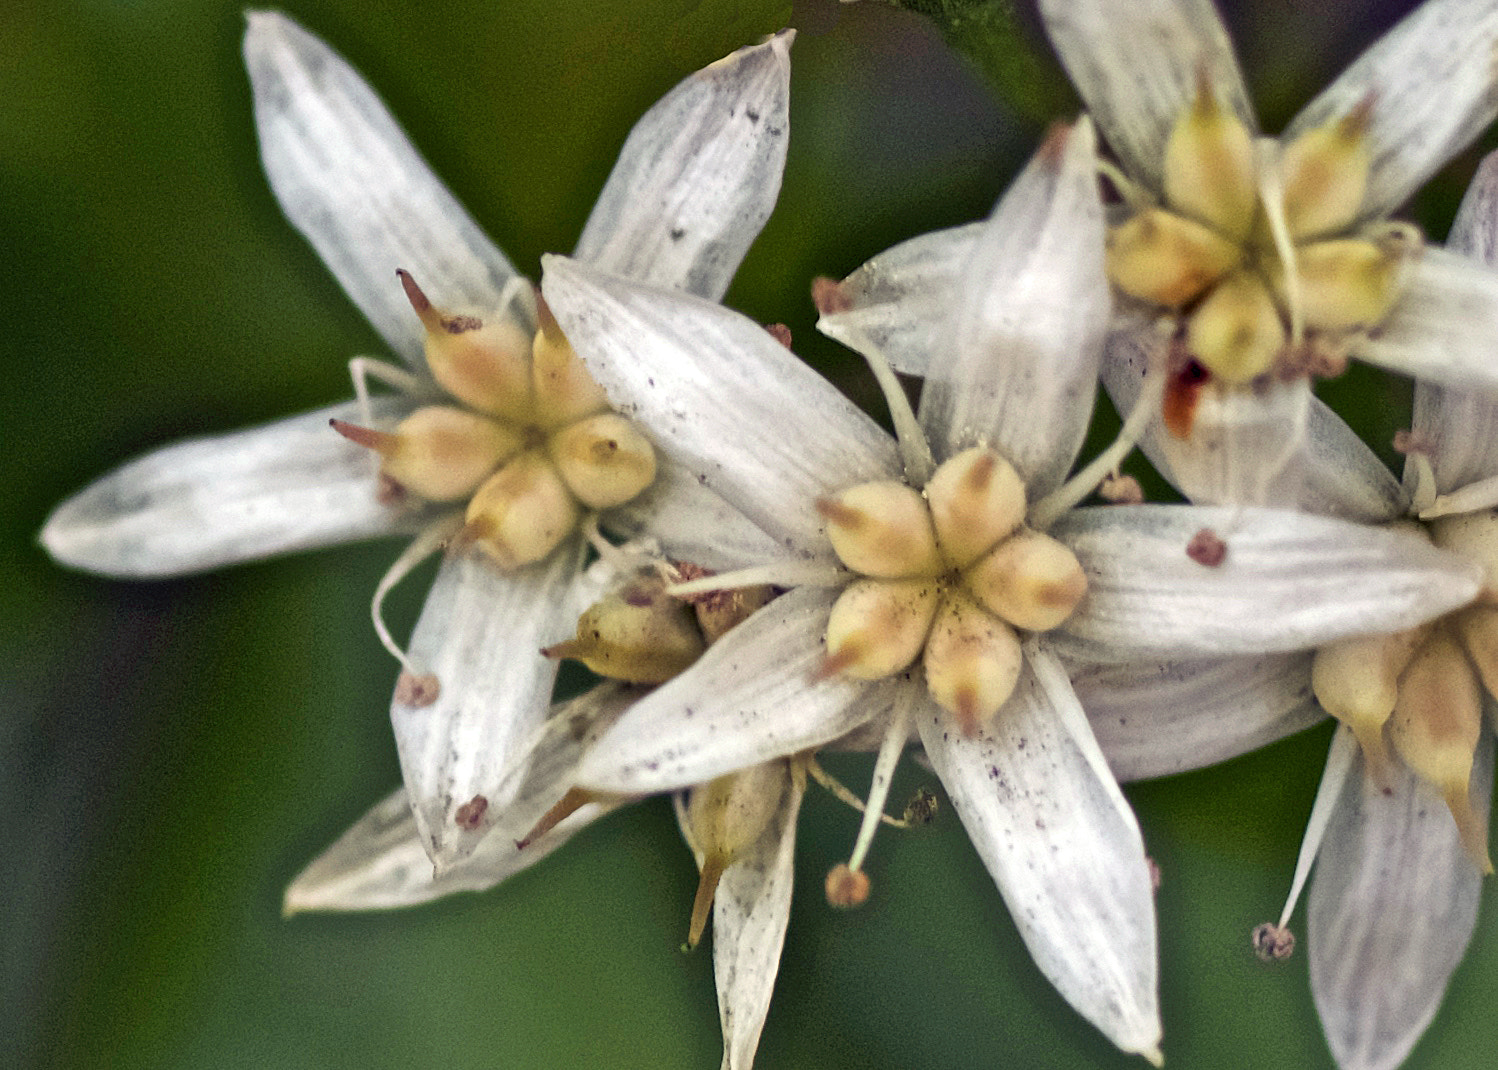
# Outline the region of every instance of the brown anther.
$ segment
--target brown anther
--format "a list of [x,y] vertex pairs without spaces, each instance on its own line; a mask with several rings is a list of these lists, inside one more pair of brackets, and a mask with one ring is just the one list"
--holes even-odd
[[568,790],[538,821],[524,837],[515,841],[516,850],[523,850],[555,827],[566,818],[598,797],[593,793],[574,786]]
[[774,323],[766,325],[766,331],[788,351],[792,346],[792,334],[790,328],[782,323]]
[[454,815],[454,822],[458,827],[468,831],[473,831],[478,828],[488,808],[488,799],[481,795],[475,795],[472,799],[458,807]]
[[415,674],[404,670],[398,677],[394,697],[397,703],[416,708],[422,708],[434,704],[440,693],[439,680],[435,674]]
[[1169,378],[1162,401],[1161,419],[1168,431],[1177,438],[1187,440],[1190,436],[1201,391],[1210,378],[1210,374],[1196,360],[1191,360]]
[[1283,961],[1292,955],[1295,945],[1295,936],[1289,928],[1266,922],[1256,927],[1251,933],[1251,943],[1255,954],[1262,961],[1268,963]]
[[1193,535],[1186,547],[1186,555],[1192,560],[1206,567],[1217,567],[1223,563],[1227,555],[1227,543],[1210,529],[1203,528]]
[[909,825],[926,825],[931,823],[939,813],[940,804],[935,794],[925,787],[920,787],[912,796],[905,807],[901,818]]
[[328,421],[333,430],[346,439],[362,447],[382,453],[394,447],[396,439],[393,434],[363,427],[334,418]]
[[1145,497],[1141,484],[1135,477],[1125,474],[1115,474],[1105,478],[1098,488],[1097,494],[1102,500],[1111,504],[1124,505],[1134,505],[1143,504]]
[[842,288],[839,282],[827,276],[818,276],[813,279],[811,286],[811,294],[814,305],[821,316],[828,316],[850,311],[853,307],[853,300]]
[[825,892],[827,901],[830,906],[840,909],[849,909],[863,905],[869,897],[871,885],[869,877],[861,870],[852,870],[847,863],[839,863],[828,872],[825,884]]

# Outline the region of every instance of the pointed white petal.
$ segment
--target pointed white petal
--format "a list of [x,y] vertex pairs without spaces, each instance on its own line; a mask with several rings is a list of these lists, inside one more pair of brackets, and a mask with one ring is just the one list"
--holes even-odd
[[[61,503],[47,520],[39,539],[57,561],[82,569],[122,577],[141,578],[180,575],[267,556],[417,529],[423,521],[422,513],[382,505],[377,499],[377,469],[369,451],[344,439],[329,427],[329,419],[359,420],[355,406],[348,404],[315,411],[252,429],[218,437],[189,440],[158,449],[119,468]],[[375,407],[381,423],[399,417],[400,405],[384,401]]]
[[1066,133],[1052,136],[1002,199],[982,233],[963,273],[948,330],[939,343],[941,355],[931,361],[921,400],[920,419],[936,456],[950,456],[979,442],[991,445],[1017,468],[1032,499],[1057,487],[1069,470],[1083,441],[1094,405],[1102,343],[1110,309],[1110,292],[1103,268],[1103,218],[1096,177],[1095,136],[1085,117]]
[[682,289],[714,301],[722,297],[746,252],[768,218],[778,195],[786,157],[790,76],[789,50],[795,31],[786,30],[757,46],[744,48],[688,77],[651,108],[634,127],[594,208],[573,256],[599,269],[663,287]]
[[776,813],[757,842],[727,868],[720,881],[714,903],[713,928],[713,960],[724,1046],[722,1070],[750,1070],[768,1010],[790,914],[797,818],[805,788],[804,776],[793,776]]
[[820,316],[817,330],[859,352],[881,354],[897,372],[924,377],[938,351],[937,337],[953,309],[960,277],[986,224],[975,223],[921,235],[897,245],[866,262],[838,285],[848,309]]
[[584,758],[578,772],[578,783],[597,790],[633,794],[667,791],[701,783],[719,775],[813,747],[845,734],[874,715],[882,704],[872,696],[888,684],[871,684],[835,676],[819,680],[815,676],[824,658],[823,635],[837,590],[799,587],[773,601],[712,646],[694,666],[638,702]]
[[[469,854],[499,813],[512,801],[519,784],[509,775],[515,762],[524,758],[528,739],[545,717],[558,664],[539,655],[540,647],[572,634],[582,607],[573,589],[581,571],[582,539],[567,539],[544,562],[503,573],[478,553],[461,553],[444,561],[413,633],[408,654],[420,672],[437,676],[437,699],[426,706],[402,703],[399,686],[390,711],[405,784],[427,850],[440,869]],[[459,825],[456,814],[464,806],[478,817]]]
[[[1445,493],[1498,474],[1498,389],[1472,390],[1437,385],[1423,380],[1416,380],[1413,428],[1424,441],[1433,465],[1438,493]],[[1447,239],[1447,251],[1464,255],[1489,266],[1498,265],[1498,152],[1485,157],[1465,196]]]
[[[1049,637],[1071,658],[1100,662],[1282,652],[1311,648],[1339,638],[1408,628],[1471,601],[1480,587],[1480,577],[1469,562],[1435,548],[1416,533],[1291,512],[1238,507],[1114,506],[1074,510],[1050,532],[1073,549],[1087,574],[1089,591],[1070,618]],[[1188,556],[1187,545],[1203,531],[1223,541],[1226,553],[1219,565],[1205,565]]]
[[254,90],[255,114],[264,166],[283,211],[311,243],[355,303],[396,352],[417,365],[423,361],[423,331],[396,276],[397,267],[410,271],[437,305],[491,310],[516,271],[433,173],[362,78],[324,43],[279,12],[250,11],[243,51]]
[[1121,782],[1162,776],[1206,767],[1256,749],[1321,721],[1325,716],[1311,695],[1309,654],[1277,654],[1264,656],[1177,661],[1150,661],[1072,669],[1072,683],[1115,777]]
[[647,535],[658,540],[665,555],[672,560],[690,562],[720,572],[785,558],[785,549],[670,456],[659,458],[656,481],[643,495],[605,515],[607,529],[627,538]]
[[[1182,494],[1197,504],[1257,504],[1369,522],[1387,521],[1403,514],[1407,505],[1399,483],[1373,451],[1331,409],[1299,384],[1274,384],[1261,393],[1202,391],[1190,437],[1181,440],[1157,423],[1140,445],[1149,460]],[[1151,360],[1163,360],[1164,341],[1150,325],[1122,322],[1109,336],[1103,366],[1103,382],[1116,407],[1124,413],[1132,408]]]
[[[1029,657],[1017,689],[991,726],[973,740],[965,737],[950,716],[927,700],[918,719],[924,747],[1039,968],[1073,1006],[1124,1051],[1148,1053],[1156,1051],[1162,1035],[1157,1006],[1156,940],[1153,895],[1140,829],[1105,767],[1061,667],[1050,656]],[[1070,705],[1072,718],[1082,726],[1082,739],[1067,731],[1057,707]]]
[[1196,98],[1200,76],[1204,73],[1218,100],[1254,131],[1256,123],[1227,32],[1210,0],[1132,0],[1124,5],[1102,0],[1040,0],[1041,14],[1052,42],[1106,142],[1129,175],[1158,193],[1162,189],[1164,150],[1172,128],[1184,109]]
[[822,557],[832,553],[814,506],[815,499],[863,481],[889,478],[900,471],[895,442],[832,386],[751,321],[716,304],[599,273],[563,257],[546,256],[543,286],[546,299],[581,357],[620,411],[643,424],[661,450],[795,553]]
[[1498,80],[1494,76],[1494,56],[1498,49],[1498,4],[1492,0],[1428,0],[1385,35],[1298,115],[1284,134],[1285,139],[1347,115],[1371,97],[1372,108],[1367,132],[1373,161],[1361,213],[1364,218],[1383,217],[1398,207],[1430,176],[1465,147],[1498,115]]
[[552,707],[551,720],[559,730],[543,734],[521,777],[521,785],[513,802],[496,815],[492,827],[471,855],[436,877],[403,787],[375,806],[297,876],[285,893],[283,912],[375,910],[417,905],[458,891],[482,891],[535,863],[568,840],[573,833],[620,805],[618,800],[588,804],[521,851],[514,846],[569,789],[580,753],[638,697],[638,690],[605,683],[579,697]]
[[[1449,811],[1438,796],[1401,769],[1391,795],[1383,794],[1362,775],[1360,758],[1330,822],[1316,867],[1307,904],[1311,991],[1329,1044],[1342,1070],[1393,1070],[1403,1061],[1436,1013],[1453,970],[1458,966],[1474,931],[1483,878],[1462,847]],[[1488,811],[1492,793],[1493,740],[1485,733],[1473,772],[1473,798],[1480,814]]]
[[1498,363],[1494,340],[1498,338],[1498,270],[1435,247],[1427,247],[1408,272],[1407,285],[1392,311],[1370,339],[1359,342],[1353,354],[1363,360],[1412,377],[1454,387],[1498,389]]

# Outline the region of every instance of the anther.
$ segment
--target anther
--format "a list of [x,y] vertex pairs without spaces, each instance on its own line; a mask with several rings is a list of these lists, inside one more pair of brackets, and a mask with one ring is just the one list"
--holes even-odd
[[863,905],[869,897],[871,889],[870,878],[861,870],[852,870],[847,863],[839,863],[828,872],[825,883],[825,892],[827,901],[830,906],[840,909],[850,909]]
[[1255,927],[1251,935],[1251,943],[1255,954],[1262,961],[1268,963],[1283,961],[1291,956],[1295,947],[1295,936],[1289,928],[1267,922]]
[[472,799],[458,807],[454,814],[454,823],[460,828],[470,832],[476,830],[480,825],[488,808],[488,799],[482,795],[475,795]]

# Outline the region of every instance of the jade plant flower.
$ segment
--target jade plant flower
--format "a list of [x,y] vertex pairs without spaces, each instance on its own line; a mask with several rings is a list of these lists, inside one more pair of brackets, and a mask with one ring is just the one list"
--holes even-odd
[[[334,51],[283,15],[254,12],[244,42],[263,160],[277,199],[405,366],[354,360],[357,401],[229,436],[166,447],[122,467],[60,505],[42,531],[42,542],[60,562],[105,574],[134,577],[172,576],[277,553],[411,531],[422,532],[375,593],[379,636],[405,665],[390,709],[408,794],[428,854],[444,865],[472,850],[504,801],[504,775],[519,747],[546,716],[556,669],[536,651],[570,627],[584,603],[575,590],[583,561],[584,531],[599,523],[625,535],[658,528],[672,550],[711,565],[718,546],[756,534],[656,451],[632,422],[612,412],[523,278],[433,175],[369,86]],[[790,31],[721,60],[685,80],[652,108],[633,130],[580,238],[575,254],[584,261],[710,300],[719,299],[777,198],[786,150]],[[389,639],[377,614],[382,596],[418,559],[445,544],[450,548],[406,652]],[[396,388],[371,400],[368,377]]]
[[[577,779],[592,790],[625,794],[669,791],[817,747],[873,722],[883,739],[873,781],[882,784],[914,727],[1043,972],[1072,1004],[1122,1049],[1159,1058],[1155,934],[1150,874],[1139,830],[1089,727],[1061,656],[1100,662],[1297,651],[1367,629],[1370,615],[1418,622],[1472,599],[1479,585],[1468,566],[1418,540],[1333,519],[1270,510],[1169,507],[1070,508],[1116,463],[1115,450],[1066,483],[1092,410],[1109,307],[1093,137],[1086,122],[1051,139],[980,229],[923,364],[928,375],[918,417],[897,385],[886,391],[898,437],[893,439],[754,324],[715,305],[552,256],[546,260],[542,289],[559,322],[616,407],[647,430],[663,457],[683,466],[772,536],[780,551],[754,567],[677,586],[678,593],[767,582],[787,589],[678,676],[633,704],[582,757]],[[829,898],[853,904],[869,892],[861,865],[879,806],[871,806],[852,859],[829,878]],[[884,384],[894,382],[878,352],[865,352]]]
[[[1098,0],[1042,0],[1041,17],[1058,54],[1118,161],[1103,170],[1123,200],[1108,235],[1108,273],[1120,301],[1116,328],[1144,336],[1173,375],[1162,413],[1178,441],[1194,438],[1193,424],[1206,408],[1236,409],[1224,422],[1242,424],[1250,407],[1270,410],[1257,429],[1281,443],[1312,434],[1308,374],[1335,375],[1350,356],[1433,382],[1498,385],[1498,367],[1489,358],[1490,340],[1498,329],[1498,271],[1427,244],[1417,228],[1388,218],[1432,173],[1474,139],[1498,113],[1491,63],[1498,40],[1498,4],[1488,0],[1429,0],[1383,37],[1297,116],[1278,140],[1261,136],[1226,31],[1210,0],[1154,0],[1121,4]],[[1233,493],[1195,500],[1267,502],[1261,485],[1276,478],[1280,451],[1255,442],[1229,450],[1237,458]],[[1121,374],[1110,356],[1104,377]]]

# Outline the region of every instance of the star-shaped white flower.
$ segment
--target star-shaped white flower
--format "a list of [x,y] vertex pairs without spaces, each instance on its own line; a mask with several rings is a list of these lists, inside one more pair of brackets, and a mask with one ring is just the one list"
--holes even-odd
[[[594,789],[630,793],[670,790],[824,744],[877,717],[889,725],[875,778],[896,758],[912,721],[1041,969],[1070,1001],[1124,1050],[1158,1055],[1155,934],[1150,876],[1138,827],[1088,726],[1059,655],[1106,661],[1294,651],[1364,629],[1374,611],[1415,622],[1471,599],[1478,586],[1471,569],[1414,539],[1324,518],[1255,509],[1124,507],[1067,511],[1076,489],[1062,486],[1090,418],[1109,304],[1091,129],[1086,124],[1049,142],[977,234],[946,315],[922,335],[933,348],[919,359],[928,376],[919,417],[893,404],[898,443],[751,323],[714,305],[623,280],[557,257],[547,259],[542,290],[580,355],[620,410],[649,430],[662,454],[689,470],[776,539],[782,553],[735,578],[792,587],[707,652],[695,666],[635,704],[583,758],[578,780]],[[928,491],[943,555],[957,555],[941,523],[943,472],[977,450],[992,451],[1031,491],[1027,522],[1061,541],[1085,574],[1086,595],[1061,625],[1023,638],[1023,662],[1001,709],[976,714],[925,653],[924,669],[911,658],[878,681],[848,677],[829,622],[855,562],[828,537],[866,484],[901,501],[900,482]],[[928,577],[948,600],[994,594],[964,567]],[[1191,553],[1193,535],[1219,531],[1227,557]],[[1009,627],[1004,613],[989,618],[984,637]],[[981,663],[970,683],[988,687]]]
[[[376,399],[370,414],[346,404],[233,435],[169,446],[126,465],[58,506],[40,538],[58,561],[104,574],[137,577],[176,575],[283,552],[414,530],[430,520],[431,510],[392,507],[381,500],[367,451],[329,431],[328,422],[394,424],[443,391],[450,381],[427,363],[431,337],[464,339],[478,320],[501,335],[528,339],[535,326],[529,287],[428,168],[367,84],[325,44],[279,13],[251,12],[244,46],[264,164],[281,205],[409,370],[385,375],[405,389]],[[474,848],[505,801],[503,779],[519,747],[546,715],[556,667],[536,650],[567,633],[586,601],[571,593],[581,566],[583,539],[574,532],[536,563],[505,570],[477,551],[448,555],[412,637],[407,663],[436,679],[436,693],[404,676],[391,712],[410,801],[428,851],[439,864],[449,864]],[[576,256],[612,271],[717,300],[778,197],[786,150],[790,31],[698,71],[656,104],[634,129],[579,241]],[[762,537],[668,461],[644,496],[603,516],[606,527],[627,534],[659,528],[670,551],[711,566],[720,547]],[[395,274],[401,268],[425,290],[408,295]],[[436,308],[476,313],[443,319]]]

